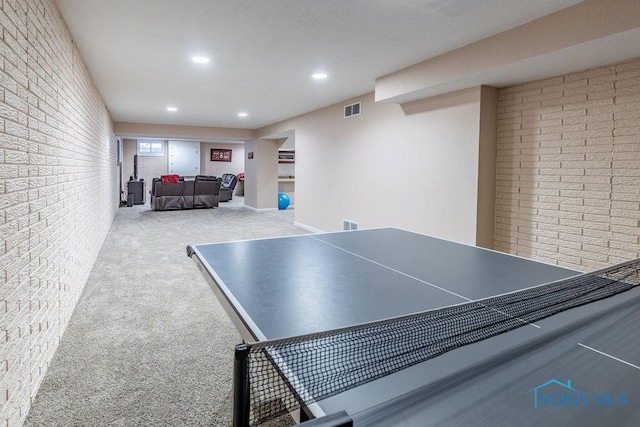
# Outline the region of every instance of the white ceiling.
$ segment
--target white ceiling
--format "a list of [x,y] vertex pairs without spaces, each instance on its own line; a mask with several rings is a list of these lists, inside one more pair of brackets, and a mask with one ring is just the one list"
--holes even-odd
[[[66,22],[114,121],[241,128],[254,129],[373,91],[376,78],[581,2],[574,0],[213,0],[56,0]],[[209,56],[212,62],[203,66],[192,63],[190,58],[197,54]],[[327,72],[329,79],[318,82],[309,77],[316,71]],[[165,111],[170,104],[180,109],[175,114]],[[236,116],[241,110],[249,113],[245,119]]]

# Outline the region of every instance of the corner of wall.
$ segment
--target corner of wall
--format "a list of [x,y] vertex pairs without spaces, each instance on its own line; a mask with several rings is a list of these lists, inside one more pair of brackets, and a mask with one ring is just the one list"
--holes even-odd
[[493,248],[494,242],[495,203],[496,169],[497,131],[498,99],[498,89],[482,85],[480,98],[478,176],[476,245],[488,248]]

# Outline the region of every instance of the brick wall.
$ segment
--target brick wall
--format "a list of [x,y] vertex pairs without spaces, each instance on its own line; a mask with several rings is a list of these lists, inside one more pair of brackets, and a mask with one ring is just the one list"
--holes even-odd
[[640,59],[503,89],[499,91],[495,234],[495,249],[587,271],[626,260],[640,257]]
[[0,425],[18,426],[22,423],[73,311],[117,209],[118,189],[115,140],[111,119],[89,75],[53,0],[3,0],[0,4],[0,315]]

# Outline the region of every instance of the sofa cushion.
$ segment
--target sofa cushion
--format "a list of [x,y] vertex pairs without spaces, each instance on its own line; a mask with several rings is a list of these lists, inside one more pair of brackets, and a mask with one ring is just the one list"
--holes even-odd
[[213,177],[209,177],[197,176],[194,185],[193,208],[200,208],[217,207],[218,205],[221,180]]
[[183,184],[183,209],[192,209],[194,206],[194,193],[195,181],[185,181],[181,184]]

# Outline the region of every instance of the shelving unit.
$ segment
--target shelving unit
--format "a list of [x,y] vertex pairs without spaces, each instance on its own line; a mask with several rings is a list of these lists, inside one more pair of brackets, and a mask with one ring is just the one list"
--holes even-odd
[[295,202],[295,150],[279,150],[278,153],[279,170],[278,183],[278,192],[287,194],[289,196],[292,206]]

